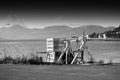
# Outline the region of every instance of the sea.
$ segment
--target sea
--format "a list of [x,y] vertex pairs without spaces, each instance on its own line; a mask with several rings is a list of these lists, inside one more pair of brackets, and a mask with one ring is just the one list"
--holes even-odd
[[[25,41],[23,40],[15,41],[11,41],[7,40],[9,41],[0,41],[0,58],[3,58],[5,56],[12,56],[14,59],[17,55],[18,58],[18,56],[22,57],[24,55],[29,56],[33,54],[33,53],[46,52],[46,40],[29,40]],[[106,63],[109,63],[110,61],[116,63],[120,63],[120,41],[88,41],[87,40],[86,45],[89,50],[89,51],[93,57],[96,61],[102,60]],[[84,54],[85,60],[89,60],[90,57],[89,56],[87,51],[86,50]]]

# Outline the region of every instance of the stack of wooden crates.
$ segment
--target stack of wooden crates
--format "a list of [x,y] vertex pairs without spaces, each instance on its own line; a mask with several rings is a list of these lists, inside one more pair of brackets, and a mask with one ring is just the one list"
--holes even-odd
[[46,63],[47,62],[54,63],[55,62],[59,59],[58,58],[62,52],[65,47],[64,39],[62,38],[47,38],[46,43],[47,47],[46,45],[47,49],[46,47],[47,55]]

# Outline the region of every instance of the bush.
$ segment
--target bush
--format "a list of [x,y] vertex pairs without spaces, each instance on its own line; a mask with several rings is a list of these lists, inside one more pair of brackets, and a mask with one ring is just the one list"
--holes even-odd
[[102,64],[104,63],[104,60],[99,60],[99,63]]
[[13,63],[13,61],[12,57],[8,56],[7,58],[7,56],[3,59],[3,63],[8,64],[9,63]]
[[95,63],[94,59],[92,58],[90,58],[88,62],[87,60],[87,63]]
[[0,64],[7,64],[11,63],[12,64],[36,64],[36,65],[44,63],[43,62],[42,57],[34,56],[28,59],[26,58],[28,57],[23,56],[22,58],[18,57],[13,59],[12,57],[8,56],[4,57],[4,58],[0,60]]
[[37,64],[37,65],[42,63],[43,62],[42,57],[39,57],[35,56],[33,57],[29,59],[28,58],[28,63],[31,64]]

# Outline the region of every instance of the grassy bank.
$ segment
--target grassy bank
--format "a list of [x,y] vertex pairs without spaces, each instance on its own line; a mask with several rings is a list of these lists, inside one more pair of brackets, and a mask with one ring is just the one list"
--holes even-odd
[[120,39],[110,38],[104,39],[94,38],[90,38],[92,39],[87,39],[87,41],[120,41]]

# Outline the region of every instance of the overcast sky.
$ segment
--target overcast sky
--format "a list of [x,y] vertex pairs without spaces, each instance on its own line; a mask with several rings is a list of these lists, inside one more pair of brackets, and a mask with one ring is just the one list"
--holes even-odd
[[73,27],[78,27],[84,25],[88,25],[92,24],[106,26],[104,27],[111,26],[116,26],[120,25],[120,8],[119,3],[111,0],[101,1],[97,1],[99,0],[93,1],[93,0],[91,1],[77,2],[71,1],[67,2],[63,1],[63,2],[58,1],[54,2],[47,1],[45,2],[38,2],[32,1],[26,2],[14,1],[14,3],[10,1],[8,2],[1,2],[0,9],[0,27],[4,25],[5,24],[11,23],[18,22],[22,24],[24,23],[27,27],[34,28],[42,28],[47,26],[56,25],[67,25]]

